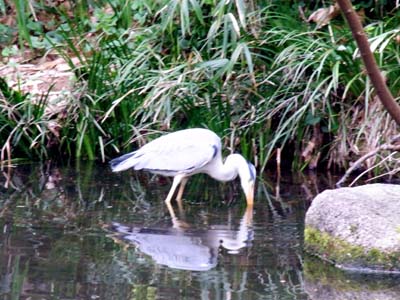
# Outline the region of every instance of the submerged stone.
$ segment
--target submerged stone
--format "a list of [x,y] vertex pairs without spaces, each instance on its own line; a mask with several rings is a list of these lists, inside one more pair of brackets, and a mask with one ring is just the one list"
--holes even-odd
[[304,273],[304,287],[309,299],[314,300],[377,300],[396,300],[400,299],[400,294],[399,277],[394,275],[370,274],[366,274],[351,272],[346,272],[337,268],[329,266],[312,257],[305,256],[303,261]]
[[362,186],[324,191],[315,198],[306,214],[305,227],[305,247],[306,251],[334,264],[340,268],[374,272],[400,272],[400,185],[384,184],[370,184]]

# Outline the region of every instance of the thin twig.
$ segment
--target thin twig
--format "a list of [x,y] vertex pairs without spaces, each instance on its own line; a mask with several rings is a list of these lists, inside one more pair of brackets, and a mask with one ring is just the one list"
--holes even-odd
[[367,173],[371,171],[372,169],[377,167],[382,164],[387,160],[391,158],[391,157],[397,153],[397,151],[396,151],[394,152],[393,152],[389,155],[383,159],[383,160],[367,169],[356,177],[349,185],[349,186],[353,186],[359,179]]
[[[337,187],[341,187],[342,185],[347,179],[353,171],[361,167],[362,163],[369,158],[375,155],[380,151],[387,150],[395,151],[399,151],[400,149],[400,145],[387,144],[383,144],[377,148],[367,153],[361,157],[356,161],[353,164],[345,173],[342,177],[336,184]],[[399,136],[397,136],[392,139],[392,141],[399,138]]]
[[367,182],[378,179],[378,178],[389,175],[390,176],[391,176],[399,172],[400,172],[400,168],[396,168],[396,169],[391,170],[385,173],[381,174],[378,175],[368,179],[365,181]]

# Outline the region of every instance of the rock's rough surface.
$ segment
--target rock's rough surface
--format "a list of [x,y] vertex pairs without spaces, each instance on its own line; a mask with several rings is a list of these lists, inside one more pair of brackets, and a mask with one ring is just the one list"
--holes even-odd
[[327,190],[317,196],[313,201],[306,215],[305,226],[305,247],[307,251],[333,263],[337,266],[345,268],[353,268],[372,271],[400,272],[400,185],[382,184],[371,184],[352,188],[343,188],[332,190]]

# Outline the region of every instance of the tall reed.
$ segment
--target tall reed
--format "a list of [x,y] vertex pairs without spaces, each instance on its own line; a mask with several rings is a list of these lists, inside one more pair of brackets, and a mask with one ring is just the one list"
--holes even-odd
[[[40,113],[45,105],[45,98],[37,106],[24,100],[16,106],[21,114],[12,121],[1,118],[0,133],[4,140],[3,149],[10,147],[17,149],[13,157],[52,157],[56,153],[70,157],[106,160],[120,152],[128,151],[157,136],[160,132],[198,126],[211,128],[222,136],[228,151],[240,151],[264,170],[278,152],[286,156],[291,166],[297,169],[308,167],[314,168],[322,164],[343,167],[354,157],[367,150],[368,140],[383,140],[385,129],[381,123],[371,132],[370,123],[374,98],[374,92],[365,74],[351,35],[344,22],[339,18],[330,21],[326,27],[317,28],[299,17],[298,8],[308,15],[326,3],[322,1],[313,1],[306,5],[297,1],[283,2],[279,1],[171,0],[152,1],[108,0],[88,3],[71,1],[72,9],[80,18],[75,18],[61,8],[56,12],[63,25],[44,35],[52,49],[56,50],[69,62],[77,77],[78,98],[70,101],[67,108],[68,117],[62,120],[56,152],[49,153],[45,144],[54,141],[49,125],[50,120]],[[399,97],[399,31],[396,24],[398,8],[366,19],[368,33],[374,50],[395,96]],[[11,113],[15,100],[6,99],[1,111]],[[79,58],[79,65],[74,65],[71,55]],[[37,112],[24,117],[34,107]],[[366,12],[374,12],[371,5]],[[382,119],[387,118],[382,110]]]

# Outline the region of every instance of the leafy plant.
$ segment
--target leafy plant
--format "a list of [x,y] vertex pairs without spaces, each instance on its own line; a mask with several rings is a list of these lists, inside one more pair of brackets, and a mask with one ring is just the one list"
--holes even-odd
[[32,103],[26,94],[16,91],[10,89],[4,79],[0,77],[0,91],[2,95],[0,106],[0,135],[3,142],[0,155],[2,160],[7,160],[11,161],[12,158],[16,158],[20,155],[25,158],[36,158],[34,157],[46,158],[48,153],[47,145],[54,136],[51,132],[50,127],[50,120],[46,120],[45,116],[45,112],[47,95],[43,95],[36,104]]
[[[380,111],[379,119],[386,122],[370,126],[373,113],[379,110],[374,101],[374,92],[366,76],[350,33],[340,18],[332,18],[322,27],[306,22],[306,16],[323,7],[326,1],[288,1],[163,0],[157,1],[108,0],[87,2],[79,1],[70,2],[70,6],[48,7],[44,4],[33,6],[39,11],[54,14],[53,24],[32,19],[25,1],[19,1],[17,6],[21,41],[42,49],[55,50],[67,61],[78,79],[74,98],[68,103],[66,117],[49,119],[44,112],[47,101],[17,100],[5,97],[2,108],[5,113],[20,112],[9,120],[2,119],[2,137],[7,147],[15,147],[21,157],[55,157],[44,146],[52,140],[56,145],[57,153],[72,157],[105,160],[119,152],[128,151],[139,146],[160,132],[198,126],[211,128],[221,136],[229,151],[240,151],[262,169],[282,153],[294,168],[316,167],[321,165],[345,167],[349,161],[375,145],[370,141],[378,141],[389,135],[385,128],[392,128],[384,111]],[[393,92],[398,97],[399,74],[398,9],[382,2],[369,5],[355,1],[356,7],[366,9],[366,28],[373,49]],[[55,120],[60,125],[59,137],[55,140],[48,123]],[[19,136],[10,128],[18,128]]]

